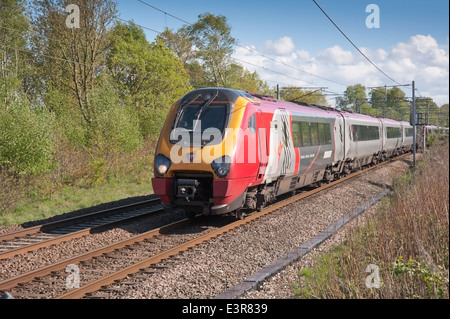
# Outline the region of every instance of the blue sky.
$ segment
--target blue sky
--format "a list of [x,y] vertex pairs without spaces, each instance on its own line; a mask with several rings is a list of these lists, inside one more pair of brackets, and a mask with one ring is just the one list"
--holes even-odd
[[[367,86],[394,84],[364,60],[322,13],[312,0],[282,1],[230,0],[226,1],[204,0],[143,0],[146,2],[186,21],[196,22],[199,14],[207,12],[226,16],[232,29],[232,35],[238,40],[240,45],[245,46],[307,72],[347,85],[361,83]],[[359,48],[363,48],[365,53],[384,71],[398,82],[408,83],[415,79],[421,95],[433,97],[438,104],[448,103],[449,2],[445,0],[409,0],[316,0],[331,17]],[[337,85],[302,73],[269,60],[254,55],[238,47],[234,57],[284,73],[289,76],[284,78],[263,69],[243,64],[252,71],[256,70],[272,85],[276,82],[293,85],[308,85],[315,84],[328,87],[338,93],[346,89],[343,85]],[[183,23],[143,4],[136,0],[119,0],[118,10],[122,19],[132,19],[138,24],[160,31],[167,27],[177,30]],[[370,13],[366,13],[366,7],[370,4],[377,4],[380,10],[380,28],[366,28],[366,19]],[[156,34],[150,31],[145,31],[149,40],[153,40]],[[293,77],[304,81],[295,81]]]
[[[211,0],[143,0],[150,4],[189,22],[195,22],[199,14],[207,12],[226,16],[232,28],[233,35],[243,45],[249,44],[260,45],[264,44],[267,39],[277,39],[284,36],[289,36],[304,49],[311,51],[316,51],[337,44],[347,48],[351,47],[316,6],[312,0],[288,1],[273,2],[269,1],[245,0],[238,1],[234,0],[223,1]],[[447,42],[449,22],[449,2],[445,0],[432,0],[428,1],[418,0],[317,0],[319,4],[355,43],[359,46],[386,48],[410,37],[417,34],[431,35],[440,43]],[[119,11],[123,19],[132,19],[137,23],[161,31],[166,27],[166,20],[168,28],[177,29],[184,24],[173,18],[155,10],[135,0],[119,0]],[[368,14],[365,11],[368,4],[375,4],[379,6],[381,24],[379,29],[367,29],[365,23]],[[156,35],[148,31],[149,41]]]

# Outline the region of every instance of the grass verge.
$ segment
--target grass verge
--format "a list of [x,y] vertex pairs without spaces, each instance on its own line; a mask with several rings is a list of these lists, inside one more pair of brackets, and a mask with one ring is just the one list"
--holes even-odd
[[85,208],[126,198],[152,194],[153,190],[151,183],[153,172],[154,141],[148,140],[143,147],[129,154],[117,154],[113,153],[96,156],[82,149],[73,148],[65,143],[61,143],[56,154],[58,164],[55,169],[45,174],[25,176],[14,174],[0,167],[0,226],[9,226],[42,219]]
[[448,140],[435,146],[424,156],[424,160],[413,170],[394,183],[394,191],[390,198],[384,202],[380,211],[369,218],[365,225],[354,229],[349,232],[343,244],[334,248],[328,253],[320,257],[312,267],[300,271],[298,282],[294,284],[293,290],[296,298],[328,298],[337,299],[348,298],[352,299],[369,298],[382,299],[449,298],[449,147]]
[[94,185],[89,188],[73,186],[68,186],[55,193],[50,197],[46,199],[28,199],[23,201],[13,208],[7,209],[0,214],[0,226],[10,226],[47,218],[65,213],[70,212],[104,203],[120,200],[125,198],[153,194],[151,181],[140,183],[132,181],[123,180],[110,183]]

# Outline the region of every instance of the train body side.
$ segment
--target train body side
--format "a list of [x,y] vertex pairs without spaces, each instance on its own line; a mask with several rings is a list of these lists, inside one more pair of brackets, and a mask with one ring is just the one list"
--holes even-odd
[[169,211],[180,209],[214,215],[228,213],[241,209],[259,209],[279,196],[310,184],[329,182],[362,166],[374,164],[395,154],[410,150],[413,138],[404,134],[410,127],[408,123],[400,122],[344,112],[320,106],[302,105],[266,98],[256,97],[244,92],[226,89],[207,88],[191,92],[173,105],[166,120],[156,149],[155,166],[155,177],[152,181],[155,194],[159,195],[164,206]]

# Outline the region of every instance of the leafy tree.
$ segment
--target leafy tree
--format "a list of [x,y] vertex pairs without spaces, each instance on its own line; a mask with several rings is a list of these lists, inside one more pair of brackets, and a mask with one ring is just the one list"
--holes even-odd
[[449,104],[447,103],[443,105],[442,105],[439,112],[439,116],[440,122],[442,126],[449,127]]
[[[160,42],[152,43],[148,42],[142,29],[131,22],[130,24],[117,24],[114,28],[114,44],[108,55],[108,64],[112,75],[119,89],[119,97],[129,105],[133,107],[139,118],[142,135],[146,136],[151,133],[158,133],[169,108],[174,102],[192,89],[188,84],[189,78],[182,63]],[[154,123],[152,119],[155,115],[159,119]],[[156,129],[153,124],[157,124]]]
[[320,91],[304,90],[294,87],[287,87],[280,90],[280,95],[281,99],[289,101],[320,105],[327,106],[328,104],[326,99],[324,95]]
[[86,123],[90,124],[94,122],[96,114],[90,100],[91,93],[94,92],[98,83],[97,79],[104,69],[107,51],[111,45],[110,28],[117,14],[116,3],[110,0],[81,0],[77,2],[79,8],[80,28],[68,28],[65,22],[68,15],[64,10],[71,2],[67,0],[34,0],[34,10],[33,23],[35,27],[36,34],[33,41],[35,49],[41,53],[37,62],[40,66],[40,71],[43,75],[44,88],[50,86],[72,96],[71,102],[74,102]]
[[199,20],[194,24],[183,27],[182,32],[186,34],[195,47],[196,51],[196,58],[200,59],[203,67],[206,84],[210,86],[223,87],[228,87],[230,81],[227,77],[227,73],[231,65],[231,56],[233,52],[233,47],[237,41],[231,35],[231,27],[228,25],[226,16],[216,16],[210,13],[206,13],[198,16]]
[[173,52],[178,59],[185,65],[192,62],[195,58],[196,55],[193,49],[193,43],[184,30],[185,29],[181,29],[175,33],[169,29],[167,27],[162,33],[157,36],[157,40],[162,41],[169,50]]
[[411,103],[406,100],[406,94],[400,89],[395,87],[387,91],[387,101],[386,105],[387,109],[386,113],[386,117],[391,118],[397,120],[405,120],[409,121],[410,113],[410,107]]
[[387,89],[374,89],[369,93],[372,106],[375,110],[377,115],[382,117],[386,117],[387,99]]
[[449,111],[449,103],[445,103],[447,104],[443,104],[441,107],[441,112],[447,113],[448,115]]
[[358,112],[356,113],[362,112],[362,110],[368,111],[368,106],[366,102],[367,97],[366,94],[366,87],[361,84],[355,84],[357,85],[347,87],[346,91],[344,93],[344,97],[338,98],[338,105],[340,109],[349,111]]
[[176,33],[166,28],[164,32],[159,35],[155,40],[164,44],[183,64],[186,71],[190,78],[189,83],[193,88],[199,88],[208,86],[205,81],[205,75],[203,67],[196,58],[197,54],[192,41],[188,35],[185,28],[179,29]]
[[265,95],[273,95],[273,92],[266,82],[262,80],[257,72],[251,72],[246,69],[240,65],[236,64],[231,64],[227,72],[227,76],[229,83],[227,87],[233,89],[242,90],[244,91],[257,93]]
[[89,131],[90,136],[89,141],[91,148],[99,155],[113,153],[126,153],[138,148],[142,145],[143,139],[139,127],[139,120],[135,111],[130,107],[121,102],[118,91],[110,79],[105,76],[105,78],[93,93],[92,91],[90,98],[96,114],[95,121],[92,126],[94,129]]
[[23,91],[22,79],[26,77],[26,67],[27,59],[24,52],[28,40],[30,25],[28,17],[24,14],[26,10],[25,8],[26,2],[23,0],[5,0],[0,3],[0,100],[7,108]]
[[373,89],[370,94],[371,98],[372,106],[376,111],[377,115],[382,117],[395,119],[396,120],[402,120],[409,121],[410,115],[410,102],[406,101],[406,95],[400,88],[394,87],[390,89],[383,89],[381,88]]

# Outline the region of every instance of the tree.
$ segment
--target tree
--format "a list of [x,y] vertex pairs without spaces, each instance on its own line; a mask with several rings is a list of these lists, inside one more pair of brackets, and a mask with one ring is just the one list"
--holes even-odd
[[338,105],[340,109],[350,111],[356,112],[360,113],[362,109],[367,110],[367,106],[366,101],[367,98],[366,93],[366,87],[361,84],[355,84],[357,85],[347,87],[346,91],[344,93],[344,97],[338,99]]
[[7,109],[0,109],[0,171],[4,166],[17,174],[38,174],[52,168],[54,152],[56,147],[54,135],[54,116],[44,109],[37,110],[30,107],[29,102],[25,99],[20,97],[15,101],[11,101],[11,107]]
[[291,87],[285,87],[280,92],[281,99],[289,101],[320,105],[327,106],[328,104],[326,99],[324,95],[318,90],[314,91],[308,90],[302,90],[301,88]]
[[197,59],[197,54],[192,41],[189,37],[185,28],[181,28],[175,33],[166,28],[163,33],[157,36],[156,41],[164,44],[183,64],[186,71],[190,78],[189,84],[194,88],[199,88],[208,86],[205,81],[205,74],[202,66]]
[[7,109],[9,105],[14,99],[23,92],[23,87],[21,79],[26,76],[25,69],[26,60],[24,51],[26,47],[28,39],[30,26],[29,19],[24,15],[26,2],[23,0],[4,0],[0,5],[0,76],[0,100]]
[[246,69],[242,66],[237,64],[231,64],[227,72],[228,88],[250,92],[258,93],[264,95],[273,95],[273,91],[266,82],[262,80],[257,72],[251,72]]
[[447,103],[443,105],[442,105],[439,113],[442,125],[446,127],[449,127],[449,104]]
[[160,41],[165,44],[166,47],[175,54],[176,57],[185,65],[192,62],[195,58],[196,55],[193,49],[193,44],[191,40],[188,36],[186,32],[183,32],[183,29],[181,29],[175,33],[170,30],[171,29],[166,28],[162,33],[157,36],[157,41]]
[[402,90],[397,87],[393,87],[393,88],[387,91],[387,101],[386,105],[387,109],[384,117],[391,118],[397,120],[404,120],[409,121],[410,113],[410,102],[406,101],[406,94]]
[[378,89],[374,89],[369,93],[372,106],[372,107],[376,112],[377,116],[384,117],[385,117],[386,113],[387,95],[387,89],[385,90],[386,89],[376,88]]
[[449,111],[449,103],[445,103],[447,104],[443,104],[441,107],[441,112],[447,113],[448,115]]
[[[134,23],[124,24],[119,23],[113,28],[114,43],[108,55],[108,66],[119,90],[119,96],[128,105],[132,106],[138,115],[143,136],[159,133],[160,128],[170,106],[178,99],[192,89],[189,85],[189,78],[181,61],[177,58],[158,40],[154,43],[149,43],[146,39],[144,31]],[[157,128],[152,124],[157,124]],[[155,116],[157,120],[153,121]]]
[[372,106],[376,111],[376,114],[381,117],[408,121],[410,120],[410,103],[406,99],[406,95],[400,88],[394,87],[388,90],[385,88],[376,88],[372,90],[370,94],[371,98]]
[[216,16],[209,13],[199,15],[199,20],[194,24],[183,27],[181,32],[185,33],[195,47],[196,51],[196,58],[200,59],[203,67],[206,84],[210,86],[227,87],[229,83],[229,79],[227,77],[227,73],[231,65],[231,56],[233,52],[233,47],[237,41],[231,35],[231,28],[227,22],[227,18],[223,16]]
[[70,28],[65,24],[68,14],[64,11],[71,2],[67,0],[34,0],[35,13],[33,23],[36,29],[37,36],[34,40],[35,49],[41,53],[39,61],[44,78],[45,86],[59,89],[71,95],[72,99],[77,106],[84,120],[88,125],[92,124],[96,115],[89,98],[97,85],[97,79],[104,69],[106,58],[106,54],[111,45],[110,27],[115,19],[117,13],[116,3],[110,0],[82,0],[78,1],[80,23],[79,28]]

